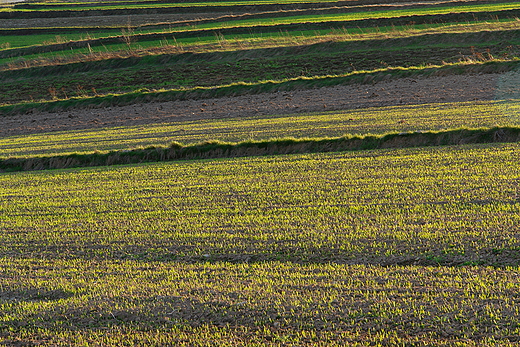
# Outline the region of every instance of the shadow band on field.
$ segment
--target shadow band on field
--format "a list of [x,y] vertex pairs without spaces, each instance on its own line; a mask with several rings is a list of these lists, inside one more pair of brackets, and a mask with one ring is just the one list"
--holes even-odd
[[[4,245],[10,249],[9,256],[0,254],[0,258],[19,259],[72,260],[97,261],[124,261],[148,263],[182,263],[187,264],[222,263],[247,264],[277,262],[300,264],[332,264],[381,266],[385,267],[402,266],[431,266],[454,267],[467,266],[516,267],[520,266],[520,244],[506,244],[479,248],[467,247],[462,251],[453,248],[449,242],[440,244],[436,247],[420,242],[408,242],[383,238],[379,241],[387,245],[383,250],[378,243],[374,244],[374,239],[360,238],[350,242],[350,246],[359,250],[350,251],[331,245],[300,247],[289,240],[269,243],[252,241],[245,246],[222,249],[214,245],[204,247],[191,245],[189,241],[183,242],[176,240],[166,243],[161,243],[153,239],[144,244],[130,243],[125,245],[71,244],[65,240],[60,244],[51,245],[35,242],[30,245]],[[34,300],[44,299],[51,294],[33,294]]]

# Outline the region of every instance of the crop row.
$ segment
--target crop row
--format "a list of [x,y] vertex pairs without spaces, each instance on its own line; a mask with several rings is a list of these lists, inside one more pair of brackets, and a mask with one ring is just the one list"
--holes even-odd
[[[163,11],[170,9],[183,13],[196,12],[225,12],[232,13],[242,10],[255,12],[264,11],[281,11],[285,10],[325,8],[330,7],[345,7],[355,11],[362,11],[367,4],[359,2],[326,0],[315,1],[289,0],[284,1],[272,0],[264,1],[219,1],[197,2],[176,2],[170,3],[146,1],[148,2],[120,3],[103,2],[95,3],[79,3],[73,4],[69,3],[33,4],[18,4],[1,9],[0,12],[8,12],[11,18],[16,18],[32,12],[46,12],[45,14],[51,16],[56,15],[65,17],[70,16],[70,13],[88,15],[91,10],[94,15],[99,15],[101,11],[110,11],[109,15],[126,14],[131,14],[133,9],[144,11],[148,9],[155,9]],[[476,4],[467,4],[463,2],[452,1],[447,4],[452,8],[461,7],[464,12],[481,9],[488,11],[497,8],[497,4],[492,2],[482,4],[475,0]],[[425,4],[413,4],[403,2],[404,6],[383,3],[371,4],[372,8],[387,7],[424,7]],[[508,9],[517,8],[513,2],[502,2],[502,9]],[[445,8],[447,3],[436,4],[427,4],[427,6]]]
[[[465,13],[469,12],[473,14],[472,21],[476,21],[480,14],[492,13],[495,19],[503,19],[512,18],[517,14],[509,11],[520,9],[520,5],[516,3],[502,3],[490,5],[472,5],[453,7],[441,7],[406,9],[398,9],[383,11],[352,12],[347,9],[343,12],[338,13],[306,15],[296,13],[286,17],[277,17],[269,12],[264,18],[245,19],[224,17],[212,23],[181,23],[175,26],[175,22],[161,25],[157,27],[148,25],[133,29],[131,21],[127,22],[127,27],[122,26],[118,28],[110,27],[102,30],[98,27],[88,27],[72,28],[68,30],[62,28],[52,29],[30,29],[26,30],[30,35],[19,29],[15,30],[3,30],[4,37],[0,43],[5,49],[37,45],[48,45],[57,37],[63,42],[84,40],[88,37],[95,38],[111,37],[116,36],[122,38],[121,29],[132,29],[127,35],[134,35],[139,34],[136,39],[150,33],[161,35],[171,34],[184,38],[186,32],[193,32],[197,36],[205,36],[202,30],[221,31],[231,34],[271,32],[276,32],[289,30],[294,31],[313,30],[337,28],[376,27],[409,24],[420,24],[444,22],[448,22],[441,17],[446,14],[454,15],[458,13],[464,16],[460,21],[465,21],[469,18]],[[377,19],[382,21],[377,23],[367,21],[370,25],[363,25],[362,20]],[[400,22],[385,23],[385,19],[400,18]],[[439,16],[437,21],[430,17],[425,21],[421,20],[421,16]],[[484,20],[491,20],[488,15]],[[269,27],[275,29],[270,31]],[[44,32],[38,35],[39,31]]]
[[[99,108],[113,106],[122,106],[140,103],[209,99],[230,96],[240,96],[281,91],[286,92],[304,89],[313,89],[358,83],[375,83],[381,81],[407,77],[414,78],[440,74],[489,73],[509,73],[516,77],[515,70],[520,62],[516,59],[511,61],[490,61],[486,62],[478,61],[469,63],[449,64],[438,66],[399,68],[386,68],[369,71],[356,71],[341,75],[304,77],[306,76],[275,81],[270,80],[253,83],[238,82],[227,85],[208,87],[181,88],[156,90],[141,89],[128,93],[101,95],[97,94],[91,95],[80,85],[76,87],[83,91],[83,96],[58,98],[60,91],[53,88],[49,90],[54,99],[47,101],[43,100],[0,106],[0,114],[6,115],[39,111],[53,112],[70,110],[76,108]],[[510,99],[515,99],[517,94],[515,88],[508,88],[504,96],[508,95]]]
[[359,135],[398,132],[440,130],[463,127],[472,128],[518,125],[520,120],[515,118],[518,107],[517,103],[502,101],[448,103],[384,107],[364,109],[304,114],[278,115],[262,115],[250,117],[177,121],[173,123],[155,124],[127,127],[114,127],[102,129],[81,130],[6,137],[0,139],[0,157],[29,157],[45,155],[60,155],[98,151],[123,150],[149,146],[163,146],[172,141],[188,144],[193,144],[208,141],[240,142],[254,140],[265,140],[285,137],[306,138],[338,137],[347,134]]
[[[480,62],[497,58],[506,60],[518,55],[519,49],[514,46],[504,47],[503,41],[515,42],[512,29],[481,34],[430,34],[417,42],[417,38],[386,40],[371,40],[303,45],[296,48],[286,48],[205,53],[201,54],[178,54],[112,59],[98,62],[80,63],[1,72],[0,76],[6,81],[0,88],[4,103],[16,103],[21,101],[93,96],[100,94],[128,92],[144,88],[155,89],[223,85],[241,81],[248,83],[269,80],[282,80],[288,78],[339,75],[356,71],[369,71],[390,66],[411,67],[419,65],[439,65],[464,61]],[[454,45],[442,43],[452,39],[465,41]],[[380,48],[373,49],[374,44]]]

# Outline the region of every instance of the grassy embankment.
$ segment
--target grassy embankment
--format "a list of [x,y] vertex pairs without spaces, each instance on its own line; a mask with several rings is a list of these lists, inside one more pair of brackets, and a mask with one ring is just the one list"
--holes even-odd
[[[360,136],[368,134],[379,135],[394,133],[425,131],[444,131],[455,128],[484,128],[518,126],[518,122],[509,115],[516,113],[519,106],[515,103],[500,101],[444,103],[404,106],[397,106],[303,114],[277,115],[263,115],[248,117],[217,119],[200,119],[126,127],[111,127],[6,137],[0,139],[0,157],[35,157],[49,155],[65,155],[75,153],[87,154],[95,150],[101,152],[131,149],[150,146],[167,146],[172,142],[190,145],[211,141],[233,142],[256,141],[285,138],[309,138],[340,137],[347,134]],[[504,112],[507,105],[509,112]]]

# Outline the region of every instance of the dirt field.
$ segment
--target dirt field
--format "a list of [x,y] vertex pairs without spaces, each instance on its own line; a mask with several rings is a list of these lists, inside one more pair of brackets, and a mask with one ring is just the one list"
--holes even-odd
[[503,82],[506,75],[490,74],[447,76],[386,81],[370,84],[342,86],[318,89],[221,98],[215,99],[152,103],[99,109],[76,110],[57,113],[37,113],[4,117],[0,136],[6,136],[79,129],[137,125],[201,119],[277,114],[284,114],[340,110],[382,106],[479,100],[493,100]]

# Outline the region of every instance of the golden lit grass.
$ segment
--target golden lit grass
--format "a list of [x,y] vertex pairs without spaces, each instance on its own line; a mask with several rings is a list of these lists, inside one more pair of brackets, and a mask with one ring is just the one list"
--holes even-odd
[[518,144],[468,146],[250,158],[0,175],[0,269],[0,335],[9,344],[25,343],[46,346],[88,345],[119,346],[130,341],[133,346],[205,346],[238,344],[242,346],[273,346],[283,344],[310,346],[429,344],[435,346],[515,345],[519,330],[517,267],[519,263],[520,173],[517,163]]

